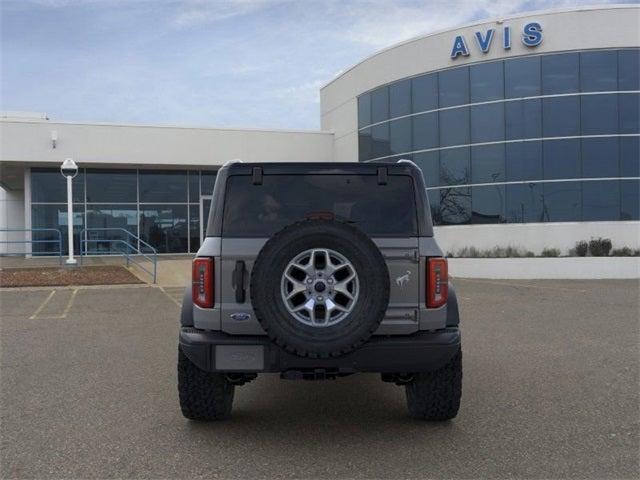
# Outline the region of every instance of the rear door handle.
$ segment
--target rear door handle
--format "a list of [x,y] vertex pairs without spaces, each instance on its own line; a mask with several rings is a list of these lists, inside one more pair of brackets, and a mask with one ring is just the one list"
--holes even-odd
[[244,281],[245,273],[245,262],[241,260],[236,262],[235,269],[233,273],[232,283],[235,290],[235,299],[237,303],[245,303],[245,286],[244,288],[245,280]]

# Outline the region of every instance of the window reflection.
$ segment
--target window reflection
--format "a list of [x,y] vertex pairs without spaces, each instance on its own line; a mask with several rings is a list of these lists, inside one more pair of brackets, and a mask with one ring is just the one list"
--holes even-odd
[[475,224],[498,223],[503,223],[505,220],[505,185],[492,185],[481,187],[472,187],[472,217],[471,222]]
[[187,202],[187,175],[185,171],[140,170],[139,174],[140,190],[140,202]]
[[505,147],[505,159],[506,181],[535,180],[539,180],[543,178],[542,154],[542,141],[528,142],[508,143]]
[[620,181],[590,181],[582,183],[582,221],[599,221],[620,220]]
[[617,90],[618,78],[618,63],[617,52],[613,51],[593,51],[589,52],[580,52],[580,67],[581,91],[585,92],[602,91],[613,91]]
[[565,53],[566,54],[543,55],[541,59],[542,93],[544,95],[570,93],[579,91],[579,53]]
[[507,140],[519,139],[536,138],[542,137],[542,102],[539,98],[530,100],[514,101],[505,103],[505,126],[506,130],[505,135]]
[[580,139],[565,139],[563,140],[549,140],[543,142],[543,170],[545,179],[563,179],[580,178],[581,174],[580,155]]
[[437,148],[439,144],[438,135],[438,112],[432,112],[432,113],[417,115],[412,118],[413,136],[413,150],[419,150],[424,149]]
[[371,93],[371,122],[375,123],[389,119],[389,92],[388,87],[383,87],[376,90]]
[[[55,232],[32,232],[32,239],[34,242],[32,245],[32,253],[48,255],[57,254],[59,246],[58,239],[61,238],[62,242],[62,255],[68,254],[67,230],[68,224],[67,205],[52,205],[34,204],[31,208],[31,216],[32,228],[36,229],[40,228],[57,229],[60,231],[60,236]],[[74,250],[79,253],[79,239],[80,232],[84,227],[84,205],[73,204],[73,214]],[[8,247],[15,247],[15,244]]]
[[440,147],[470,144],[469,117],[469,107],[439,111],[440,143]]
[[500,144],[496,145],[491,145],[471,147],[471,168],[472,176],[471,183],[490,183],[501,182],[505,180],[505,144]]
[[393,118],[410,114],[412,109],[411,102],[411,80],[403,80],[393,84],[389,88],[390,118]]
[[439,108],[465,104],[469,103],[469,71],[468,67],[463,67],[439,72]]
[[401,119],[392,121],[389,125],[390,133],[390,153],[393,154],[411,151],[412,145],[412,118],[403,118]]
[[581,130],[583,135],[610,134],[615,134],[618,130],[618,100],[617,95],[610,95],[587,95],[581,97]]
[[543,99],[543,137],[578,136],[580,133],[580,98],[575,95],[570,97],[555,97]]
[[620,180],[621,197],[620,220],[640,220],[640,180]]
[[543,214],[543,202],[542,185],[537,183],[530,183],[526,184],[514,184],[506,185],[506,220],[510,223],[523,223],[540,222],[544,221]]
[[[31,182],[32,202],[37,203],[67,203],[66,178],[62,176],[59,169],[39,169],[35,168],[31,170]],[[73,202],[84,203],[84,169],[79,169],[79,171],[72,181],[73,198]]]
[[549,182],[543,184],[543,198],[542,196],[543,209],[542,220],[548,222],[581,221],[581,187],[580,182]]
[[[87,233],[87,250],[94,253],[101,254],[117,253],[138,248],[131,236],[121,230],[125,230],[136,236],[138,235],[137,228],[137,204],[125,205],[97,205],[93,204],[88,206],[87,211],[87,228],[101,230],[89,230]],[[105,240],[120,240],[118,241],[107,241]],[[132,247],[127,247],[128,243]]]
[[87,202],[98,203],[120,203],[137,202],[137,170],[94,169],[86,169]]
[[369,94],[362,94],[358,99],[358,127],[361,128],[371,124],[371,98]]
[[184,252],[188,251],[188,237],[189,233],[188,228],[187,205],[141,205],[140,220],[140,237],[145,241],[157,249],[159,253],[165,253]]
[[470,66],[470,99],[471,103],[495,100],[504,98],[504,73],[503,68],[504,62],[500,61],[484,63]]
[[471,143],[478,143],[504,140],[505,136],[505,128],[504,109],[505,107],[503,103],[497,103],[495,104],[478,105],[471,107]]
[[444,188],[440,189],[440,214],[441,224],[446,225],[453,225],[470,223],[471,219],[471,189],[467,187],[459,187],[457,188]]
[[414,78],[411,80],[412,84],[412,113],[422,112],[438,108],[438,76],[434,73]]
[[506,98],[514,98],[540,95],[541,90],[540,79],[540,57],[536,56],[527,58],[527,57],[505,61],[505,94]]

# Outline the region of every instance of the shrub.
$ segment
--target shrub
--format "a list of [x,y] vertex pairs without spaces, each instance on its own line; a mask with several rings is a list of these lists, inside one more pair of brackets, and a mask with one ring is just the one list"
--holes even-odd
[[612,248],[612,244],[610,239],[600,237],[596,239],[591,239],[589,243],[589,250],[592,256],[608,256]]
[[575,255],[582,257],[586,256],[588,252],[589,248],[589,243],[583,240],[584,241],[580,241],[576,242],[574,249],[575,251]]
[[525,253],[525,257],[535,257],[535,253],[531,251],[527,250]]
[[544,257],[559,257],[560,255],[560,250],[556,248],[546,248],[542,250],[541,256]]
[[637,255],[636,251],[635,251],[628,247],[623,247],[621,248],[612,250],[611,253],[612,256],[619,256],[626,257],[635,256]]

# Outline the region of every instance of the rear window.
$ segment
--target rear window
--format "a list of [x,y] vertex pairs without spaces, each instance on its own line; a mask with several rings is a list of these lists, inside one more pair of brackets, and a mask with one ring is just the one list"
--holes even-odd
[[375,175],[264,175],[262,185],[253,185],[251,176],[232,176],[228,178],[223,221],[223,235],[234,237],[269,237],[286,226],[306,218],[331,215],[335,218],[355,225],[370,236],[417,236],[417,218],[413,182],[410,176],[389,175],[386,185],[379,185]]

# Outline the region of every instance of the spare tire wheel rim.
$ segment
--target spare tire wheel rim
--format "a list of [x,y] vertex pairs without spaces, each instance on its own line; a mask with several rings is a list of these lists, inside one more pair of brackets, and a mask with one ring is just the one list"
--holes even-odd
[[313,248],[296,255],[286,266],[283,273],[281,283],[281,292],[284,305],[292,317],[304,325],[323,328],[335,325],[343,321],[352,311],[357,301],[359,292],[359,282],[357,273],[353,265],[345,256],[334,250],[323,248]]

